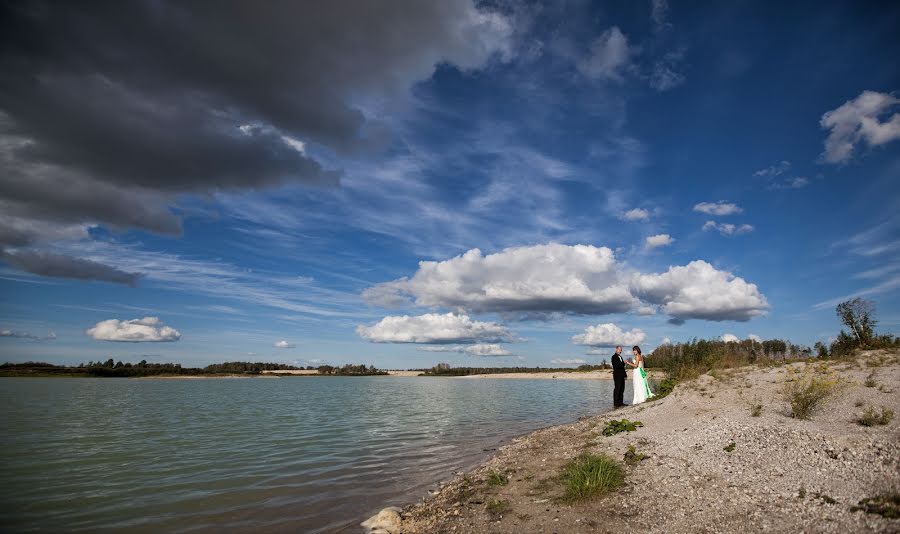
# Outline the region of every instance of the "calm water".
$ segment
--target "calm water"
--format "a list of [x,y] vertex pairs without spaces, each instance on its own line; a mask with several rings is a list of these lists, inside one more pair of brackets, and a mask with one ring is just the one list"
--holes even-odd
[[543,426],[569,421],[610,409],[612,381],[463,379],[364,377],[352,378],[301,377],[276,379],[156,380],[0,378],[2,468],[0,472],[0,531],[54,530],[207,531],[226,529],[233,531],[359,531],[355,524],[384,506],[416,500],[438,481],[450,479],[455,471],[472,467],[502,441]]

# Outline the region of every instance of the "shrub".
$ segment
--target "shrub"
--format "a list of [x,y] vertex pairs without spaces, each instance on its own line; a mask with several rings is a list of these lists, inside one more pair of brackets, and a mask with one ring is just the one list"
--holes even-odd
[[839,388],[839,382],[830,369],[825,365],[819,365],[814,367],[809,366],[802,372],[789,368],[788,373],[789,378],[784,387],[784,394],[791,405],[791,417],[799,419],[809,419],[814,412]]
[[666,396],[673,391],[677,384],[677,380],[675,378],[669,377],[657,383],[654,396],[647,400],[653,401],[658,400]]
[[564,466],[560,477],[565,487],[565,500],[571,502],[605,494],[618,488],[624,481],[624,472],[621,466],[613,459],[605,455],[582,454]]
[[864,412],[862,416],[857,421],[858,424],[869,427],[889,424],[893,418],[894,414],[892,410],[882,407],[880,415],[874,407],[869,407]]
[[603,436],[611,436],[622,432],[631,431],[635,431],[638,427],[642,427],[644,425],[639,421],[630,421],[626,419],[622,419],[620,420],[613,420],[608,422],[602,432]]

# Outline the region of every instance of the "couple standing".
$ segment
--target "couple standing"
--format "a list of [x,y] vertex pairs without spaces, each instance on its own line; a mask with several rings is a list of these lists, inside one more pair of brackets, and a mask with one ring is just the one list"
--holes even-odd
[[615,353],[610,360],[613,368],[614,388],[614,408],[625,406],[623,399],[625,385],[625,381],[627,377],[626,368],[626,364],[634,368],[633,377],[633,398],[632,405],[643,403],[649,398],[654,395],[650,389],[646,373],[644,369],[644,359],[639,346],[634,346],[632,350],[634,355],[633,360],[625,361],[621,354],[622,350],[622,346],[616,346]]

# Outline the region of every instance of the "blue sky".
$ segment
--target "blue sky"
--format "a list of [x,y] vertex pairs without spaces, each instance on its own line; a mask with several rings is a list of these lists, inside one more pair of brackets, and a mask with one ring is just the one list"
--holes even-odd
[[[135,11],[43,14],[26,2],[3,9],[19,32],[3,32],[0,147],[4,177],[0,191],[0,360],[75,363],[111,358],[201,365],[232,360],[273,361],[302,365],[363,363],[385,368],[420,368],[444,361],[457,365],[561,365],[604,361],[612,343],[655,345],[697,337],[783,338],[809,346],[837,335],[836,302],[857,294],[876,301],[881,331],[900,331],[900,71],[899,8],[878,2],[798,2],[785,6],[757,2],[479,3],[460,1],[431,6],[364,7],[365,14],[318,1],[266,13],[224,3],[215,13],[181,12],[166,3],[132,4]],[[115,29],[128,19],[129,39]]]

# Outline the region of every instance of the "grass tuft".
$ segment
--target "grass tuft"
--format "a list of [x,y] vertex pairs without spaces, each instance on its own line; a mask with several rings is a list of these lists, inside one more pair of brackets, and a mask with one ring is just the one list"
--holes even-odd
[[886,425],[890,423],[893,418],[894,414],[893,410],[882,407],[880,415],[874,407],[868,407],[863,413],[863,414],[857,421],[858,424],[869,427],[874,426]]
[[508,477],[502,473],[491,471],[487,477],[487,484],[490,486],[504,486],[508,484]]
[[860,511],[880,515],[888,519],[900,519],[900,494],[887,494],[861,500],[857,506],[850,507],[852,512]]
[[763,407],[762,404],[753,404],[750,408],[751,416],[754,417],[758,417],[761,415]]
[[736,447],[736,443],[735,442],[731,442],[730,444],[724,447],[723,448],[724,451],[730,453],[734,451]]
[[564,466],[560,477],[565,487],[564,501],[572,502],[606,494],[618,488],[624,481],[624,471],[619,463],[608,456],[604,455],[582,454]]
[[501,518],[503,514],[507,514],[512,510],[512,506],[508,501],[499,499],[491,499],[486,504],[486,509],[488,513],[497,518]]

